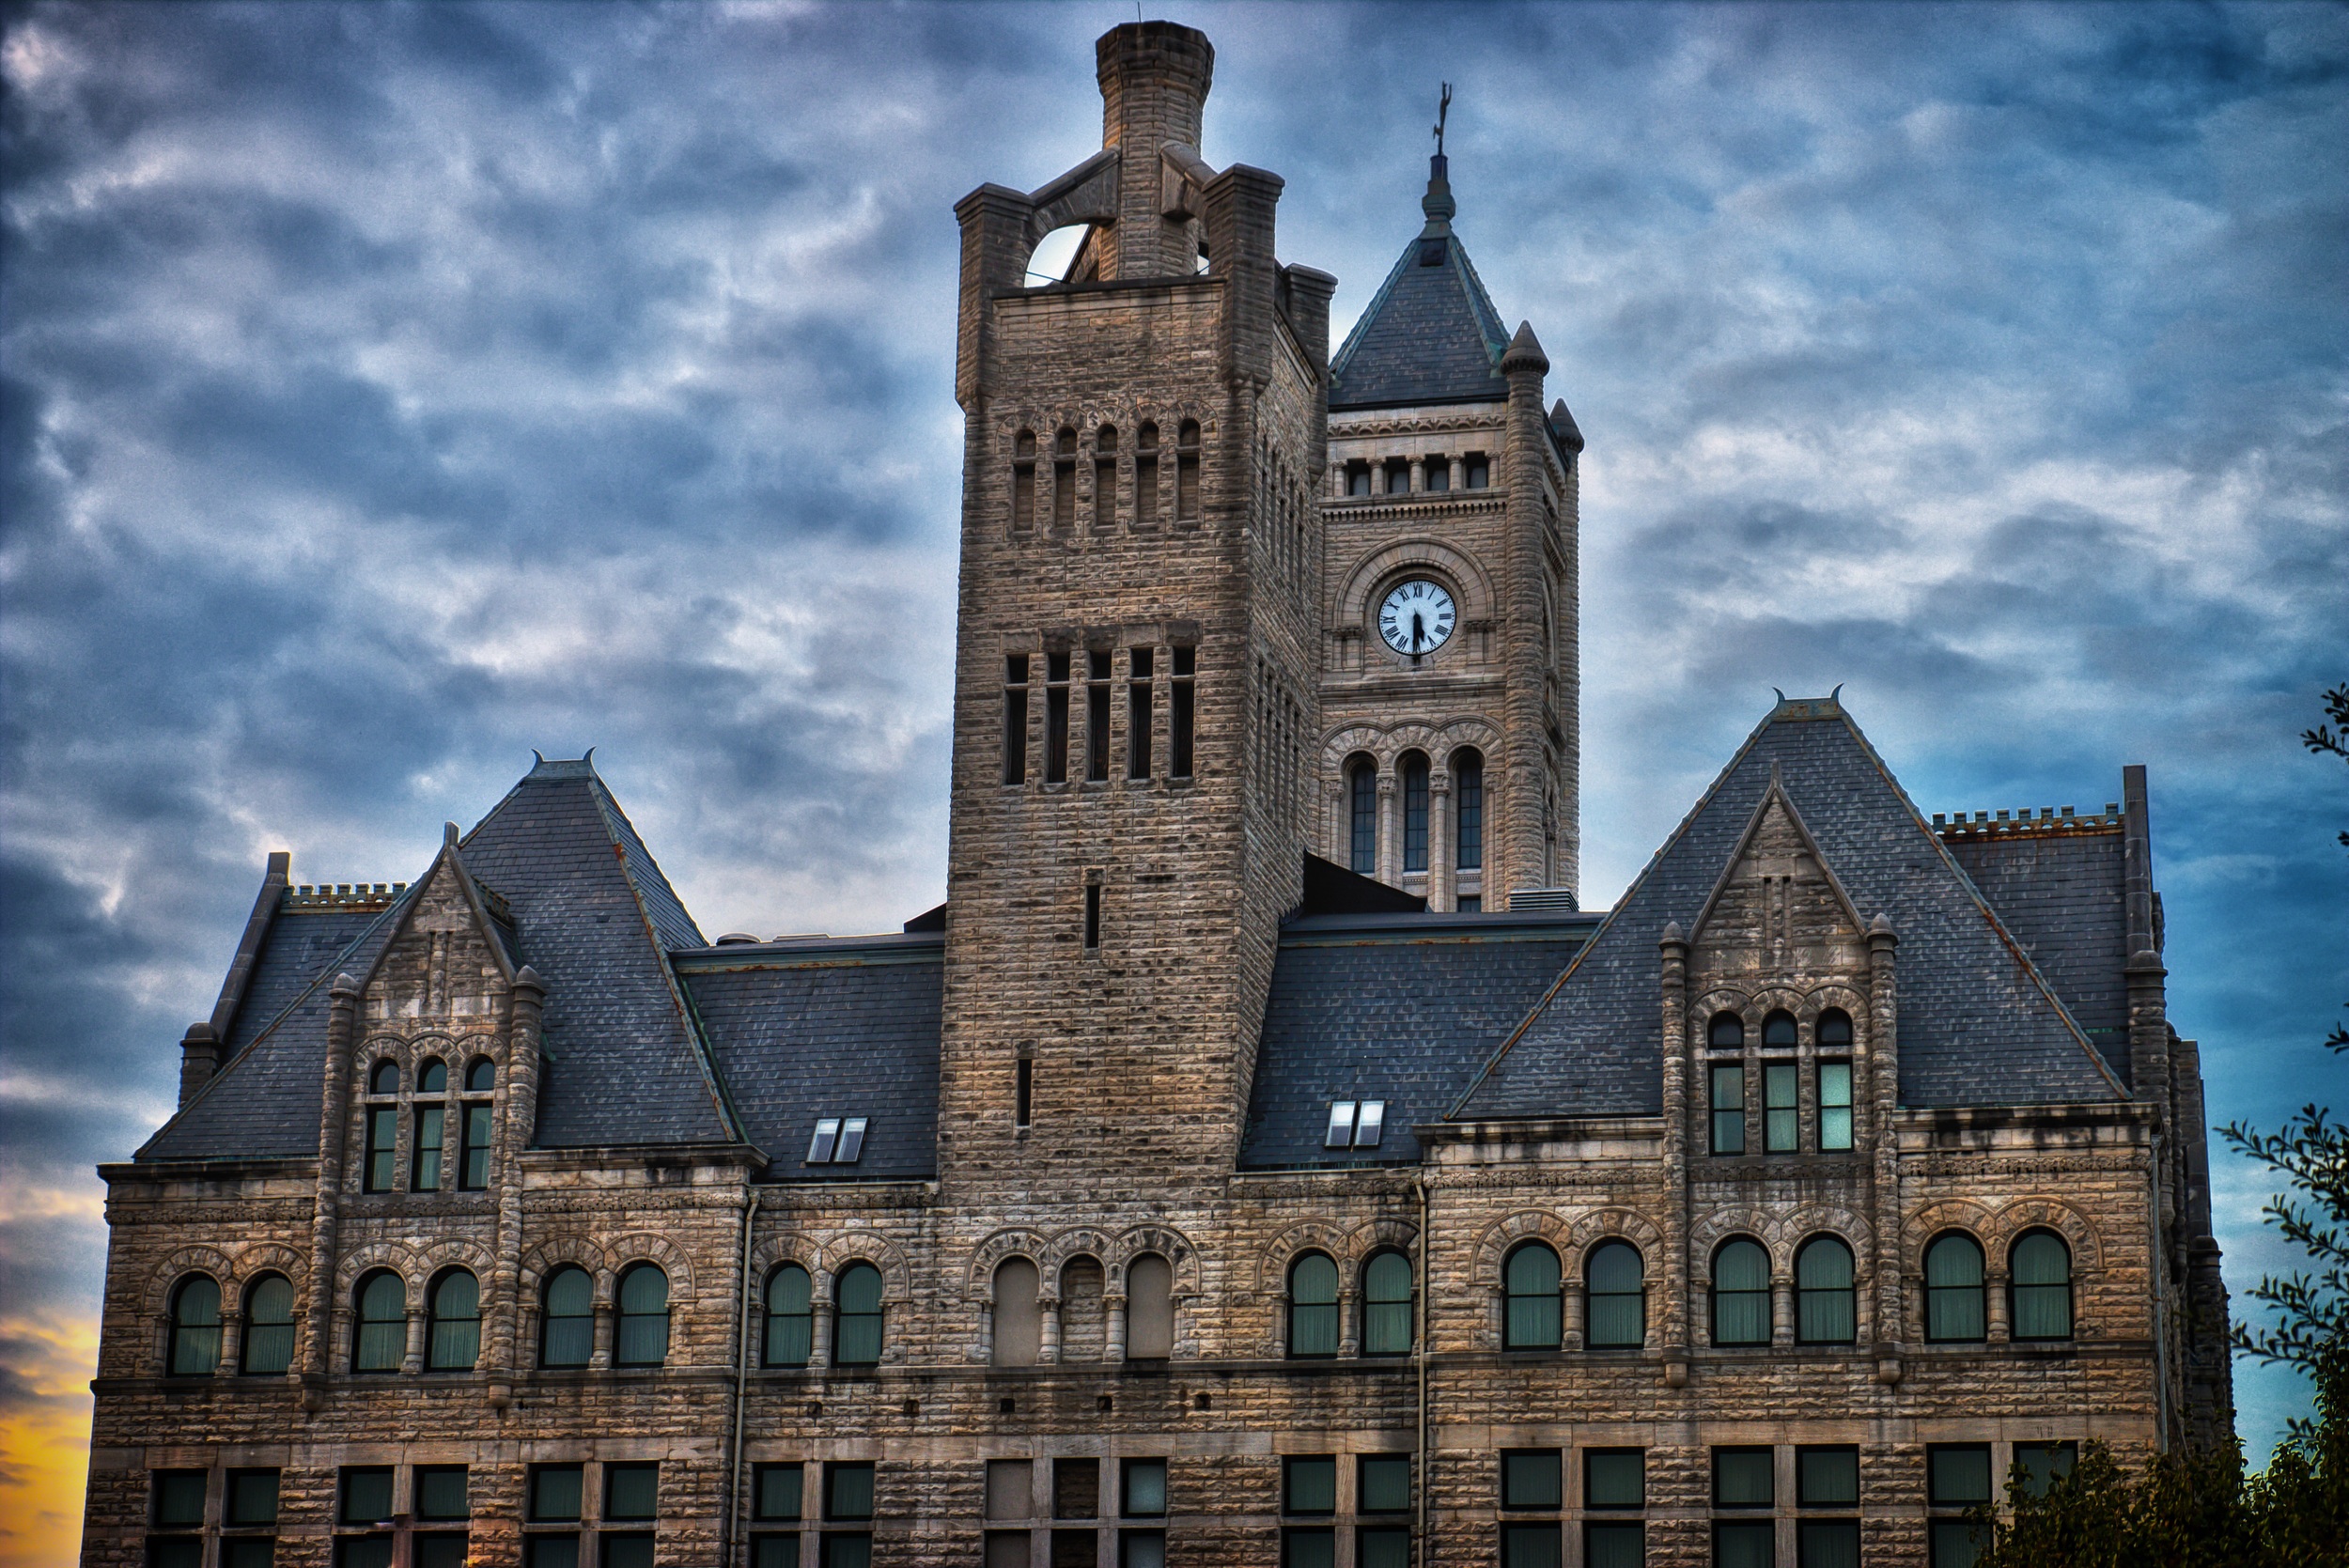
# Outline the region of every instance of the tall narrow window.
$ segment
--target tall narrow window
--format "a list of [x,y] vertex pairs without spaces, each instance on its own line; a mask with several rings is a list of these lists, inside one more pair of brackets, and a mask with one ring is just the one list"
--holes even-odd
[[1172,649],[1173,669],[1170,694],[1170,775],[1176,779],[1189,779],[1194,774],[1196,647],[1177,645]]
[[1162,1359],[1172,1356],[1174,1335],[1172,1265],[1166,1258],[1154,1252],[1137,1256],[1127,1267],[1128,1306],[1126,1356],[1129,1359]]
[[1721,1246],[1714,1257],[1712,1293],[1712,1339],[1716,1345],[1767,1344],[1771,1337],[1768,1256],[1756,1241],[1737,1237]]
[[208,1276],[193,1274],[179,1284],[172,1296],[168,1373],[175,1376],[210,1375],[218,1365],[221,1343],[221,1295],[218,1283]]
[[1024,1056],[1018,1059],[1016,1065],[1015,1093],[1015,1126],[1021,1128],[1032,1126],[1033,1114],[1034,1061]]
[[1711,1152],[1717,1155],[1743,1154],[1745,1148],[1744,1072],[1742,1063],[1715,1064],[1710,1070]]
[[447,1271],[433,1284],[428,1301],[429,1312],[427,1366],[433,1370],[463,1370],[473,1368],[478,1356],[480,1334],[479,1285],[475,1275],[461,1268]]
[[1484,760],[1480,752],[1466,750],[1455,753],[1453,764],[1455,836],[1455,865],[1459,871],[1480,870],[1482,865],[1484,801]]
[[838,1277],[834,1353],[836,1365],[878,1365],[882,1350],[882,1278],[879,1269],[868,1264],[857,1263],[845,1269]]
[[268,1274],[256,1281],[247,1293],[241,1353],[243,1372],[254,1374],[279,1374],[289,1370],[294,1344],[294,1290],[283,1275]]
[[1076,510],[1076,474],[1077,437],[1073,428],[1064,428],[1056,434],[1052,467],[1053,488],[1053,526],[1056,532],[1066,532],[1073,529]]
[[1036,474],[1036,439],[1032,431],[1023,429],[1017,433],[1014,442],[1012,517],[1015,529],[1024,531],[1032,529],[1034,523]]
[[1154,672],[1154,650],[1144,645],[1129,649],[1128,778],[1137,780],[1148,779],[1152,771],[1152,679]]
[[638,1264],[622,1274],[617,1292],[617,1325],[614,1361],[620,1366],[659,1366],[664,1362],[669,1343],[669,1285],[664,1272],[653,1264]]
[[1392,459],[1386,465],[1384,489],[1387,494],[1396,496],[1408,494],[1409,489],[1409,466],[1407,459]]
[[1176,477],[1176,520],[1196,520],[1200,515],[1200,427],[1195,421],[1185,420],[1178,426]]
[[1853,1145],[1852,1098],[1852,1070],[1850,1062],[1824,1061],[1818,1064],[1819,1101],[1819,1147],[1824,1152],[1849,1151]]
[[1118,432],[1114,426],[1105,424],[1099,427],[1096,435],[1093,489],[1093,525],[1097,532],[1110,530],[1114,524],[1116,509]]
[[1771,1062],[1764,1065],[1765,1116],[1765,1149],[1771,1153],[1793,1152],[1798,1148],[1798,1063],[1792,1062]]
[[1935,1512],[1928,1524],[1931,1568],[1972,1568],[1986,1545],[1989,1531],[1960,1513],[1994,1501],[1991,1450],[1988,1444],[1930,1445],[1927,1450],[1927,1504]]
[[1369,498],[1373,493],[1371,469],[1367,463],[1357,462],[1348,464],[1346,470],[1346,493],[1349,498]]
[[1424,872],[1428,869],[1429,764],[1424,754],[1411,751],[1402,757],[1400,769],[1404,799],[1404,869],[1408,872]]
[[776,1268],[768,1280],[765,1301],[766,1315],[763,1363],[771,1367],[805,1366],[811,1358],[813,1336],[812,1282],[807,1269],[796,1264],[786,1264]]
[[1782,1011],[1774,1011],[1766,1017],[1763,1032],[1763,1045],[1766,1049],[1794,1048],[1797,1043],[1797,1032],[1796,1022],[1791,1015]]
[[1403,1252],[1389,1250],[1374,1254],[1365,1267],[1363,1277],[1362,1354],[1369,1356],[1401,1356],[1409,1354],[1413,1335],[1411,1265]]
[[1088,950],[1097,950],[1100,945],[1103,887],[1097,881],[1086,884],[1083,934],[1083,946]]
[[1639,1348],[1644,1340],[1644,1310],[1643,1264],[1638,1250],[1626,1241],[1607,1241],[1595,1248],[1586,1260],[1588,1320],[1587,1342],[1593,1348]]
[[1011,784],[1025,783],[1027,748],[1029,655],[1017,653],[1006,655],[1004,692],[1003,751],[1003,784]]
[[1463,464],[1465,488],[1471,489],[1481,489],[1488,488],[1490,481],[1489,460],[1485,454],[1471,453],[1465,458]]
[[2073,1336],[2069,1248],[2053,1233],[2039,1231],[2027,1234],[2015,1243],[2010,1257],[2013,1335],[2017,1340],[2063,1340]]
[[1981,1246],[1969,1235],[1951,1233],[1936,1239],[1924,1254],[1927,1312],[1926,1336],[1930,1342],[1981,1342],[1985,1338],[1984,1262]]
[[1047,753],[1045,778],[1046,784],[1064,784],[1067,781],[1069,762],[1070,691],[1071,654],[1066,651],[1047,652]]
[[1022,1367],[1037,1365],[1040,1356],[1042,1318],[1039,1304],[1040,1275],[1035,1264],[1028,1258],[1017,1256],[1005,1259],[994,1271],[991,1316],[991,1363],[1000,1367]]
[[381,1270],[365,1278],[356,1288],[352,1370],[357,1373],[386,1373],[398,1371],[404,1358],[406,1336],[404,1284],[397,1275]]
[[1155,423],[1144,422],[1138,429],[1136,444],[1134,524],[1137,529],[1154,528],[1159,516],[1159,430]]
[[1376,874],[1377,834],[1377,803],[1376,765],[1367,757],[1356,759],[1348,768],[1349,835],[1349,868],[1357,874],[1367,876]]
[[1105,782],[1110,776],[1111,748],[1111,684],[1112,654],[1108,650],[1089,650],[1086,655],[1087,666],[1085,746],[1086,759],[1085,777],[1092,782]]
[[446,1111],[444,1106],[421,1106],[415,1112],[415,1137],[412,1187],[417,1191],[437,1191],[443,1185],[442,1170]]
[[396,1189],[396,1156],[399,1111],[396,1105],[369,1106],[366,1113],[366,1133],[364,1170],[364,1190],[370,1192],[386,1192]]
[[1444,493],[1450,489],[1450,463],[1445,457],[1439,455],[1429,455],[1423,460],[1424,478],[1423,489],[1427,493]]
[[1741,1018],[1735,1013],[1724,1012],[1716,1015],[1709,1023],[1707,1039],[1708,1048],[1715,1050],[1742,1049],[1745,1037],[1744,1026]]
[[1511,1252],[1504,1266],[1504,1346],[1511,1349],[1556,1349],[1561,1343],[1562,1320],[1560,1290],[1562,1274],[1558,1254],[1541,1242],[1529,1242]]
[[1856,1340],[1856,1309],[1853,1255],[1848,1246],[1837,1237],[1822,1236],[1804,1244],[1797,1258],[1797,1342],[1805,1343],[1850,1343]]
[[541,1364],[548,1367],[581,1367],[589,1364],[593,1347],[593,1282],[587,1271],[575,1265],[567,1265],[555,1271],[545,1285],[540,1353]]
[[1338,1272],[1334,1262],[1323,1253],[1314,1252],[1299,1257],[1289,1271],[1288,1354],[1294,1358],[1335,1357],[1339,1348]]
[[468,1190],[480,1190],[488,1188],[493,1106],[489,1100],[467,1099],[461,1105],[460,1187]]

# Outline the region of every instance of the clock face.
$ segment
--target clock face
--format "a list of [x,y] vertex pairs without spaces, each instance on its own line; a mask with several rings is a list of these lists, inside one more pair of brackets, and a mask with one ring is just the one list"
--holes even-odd
[[1399,654],[1417,657],[1432,653],[1447,642],[1455,629],[1455,606],[1449,593],[1438,583],[1424,579],[1414,579],[1400,583],[1386,596],[1378,610],[1378,626],[1383,640]]

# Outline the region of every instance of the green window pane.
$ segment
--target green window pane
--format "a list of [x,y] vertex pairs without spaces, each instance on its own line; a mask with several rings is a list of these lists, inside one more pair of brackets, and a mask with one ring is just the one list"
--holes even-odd
[[1765,1065],[1764,1078],[1766,1119],[1766,1149],[1770,1152],[1790,1152],[1798,1148],[1798,1065],[1793,1063],[1774,1063]]
[[365,1180],[366,1189],[372,1192],[390,1191],[396,1186],[394,1166],[398,1113],[396,1108],[385,1107],[367,1112],[367,1132]]
[[242,1348],[245,1373],[257,1374],[281,1374],[289,1369],[294,1343],[294,1296],[290,1283],[281,1276],[270,1275],[257,1281],[247,1295],[247,1321]]
[[[1126,1531],[1121,1534],[1119,1547],[1119,1568],[1165,1568],[1166,1547],[1164,1533],[1156,1531]],[[1027,1568],[1022,1541],[1022,1555],[1019,1560],[1019,1568]]]
[[227,1537],[223,1540],[220,1558],[222,1568],[273,1568],[275,1541],[270,1537],[250,1538]]
[[1823,1151],[1843,1151],[1852,1148],[1851,1067],[1849,1063],[1830,1062],[1819,1065],[1820,1107],[1820,1146]]
[[419,1109],[416,1114],[416,1129],[413,1189],[423,1191],[438,1190],[442,1186],[442,1160],[445,1115],[443,1106]]
[[1844,1244],[1835,1238],[1819,1238],[1806,1245],[1797,1256],[1797,1340],[1810,1344],[1852,1343],[1856,1336],[1856,1306],[1852,1253]]
[[1643,1265],[1638,1250],[1626,1242],[1608,1242],[1592,1251],[1585,1265],[1588,1283],[1587,1343],[1595,1348],[1640,1346],[1644,1337]]
[[767,1294],[767,1327],[764,1353],[766,1365],[775,1366],[805,1365],[812,1357],[812,1281],[806,1269],[797,1265],[786,1265],[770,1277]]
[[[794,1534],[763,1534],[753,1537],[752,1568],[799,1568],[801,1558],[800,1536]],[[1026,1568],[1023,1540],[1020,1568]]]
[[247,1469],[230,1472],[228,1479],[225,1523],[232,1527],[261,1526],[273,1524],[277,1521],[280,1472],[275,1469]]
[[1401,1355],[1409,1353],[1411,1338],[1411,1271],[1409,1262],[1399,1252],[1382,1252],[1372,1258],[1364,1272],[1364,1331],[1362,1350],[1365,1355]]
[[218,1284],[208,1276],[191,1276],[174,1292],[169,1371],[174,1375],[209,1375],[217,1368],[221,1341],[221,1296]]
[[1357,1535],[1356,1568],[1410,1568],[1410,1535],[1407,1529],[1381,1528],[1361,1529]]
[[1357,1512],[1365,1514],[1404,1513],[1410,1509],[1412,1459],[1408,1455],[1365,1455],[1359,1460]]
[[1931,1568],[1973,1568],[1986,1544],[1983,1537],[1987,1534],[1969,1522],[1959,1520],[1934,1520],[1930,1526]]
[[827,1466],[827,1518],[847,1520],[871,1518],[874,1514],[874,1465],[867,1463],[834,1463]]
[[2018,1443],[2015,1449],[2015,1462],[2022,1469],[2025,1487],[2033,1497],[2044,1497],[2057,1479],[2070,1474],[2076,1456],[2076,1445],[2069,1442]]
[[621,1280],[618,1294],[618,1312],[614,1359],[620,1366],[658,1366],[665,1360],[669,1338],[668,1282],[665,1274],[655,1265],[640,1265],[630,1270]]
[[1719,1507],[1770,1507],[1775,1501],[1773,1451],[1767,1448],[1718,1448],[1714,1450],[1714,1503]]
[[200,1470],[154,1471],[152,1475],[153,1523],[163,1528],[197,1528],[203,1525],[208,1487],[208,1474]]
[[393,1568],[394,1536],[386,1533],[340,1537],[336,1544],[336,1568]]
[[530,1514],[533,1519],[566,1521],[581,1517],[583,1499],[583,1470],[581,1466],[543,1466],[533,1472]]
[[1797,1568],[1860,1568],[1860,1531],[1858,1520],[1817,1521],[1805,1519],[1797,1527]]
[[754,1514],[760,1520],[799,1520],[803,1510],[803,1467],[797,1464],[776,1464],[757,1467]]
[[828,1533],[821,1538],[819,1560],[822,1568],[872,1568],[872,1543],[870,1535],[861,1534]]
[[842,1272],[838,1280],[835,1361],[847,1365],[878,1364],[882,1348],[882,1280],[879,1270],[867,1264],[856,1264]]
[[1717,1523],[1715,1527],[1715,1568],[1775,1568],[1775,1527],[1764,1521]]
[[464,1107],[461,1185],[464,1189],[479,1190],[487,1188],[491,1129],[491,1105],[474,1104]]
[[1740,1064],[1723,1064],[1713,1067],[1710,1072],[1712,1117],[1712,1152],[1718,1154],[1738,1154],[1744,1152],[1745,1142],[1743,1107],[1744,1068]]
[[459,1370],[472,1368],[477,1358],[480,1334],[479,1288],[476,1278],[466,1270],[453,1270],[434,1284],[427,1365],[436,1370]]
[[605,1518],[614,1520],[653,1519],[658,1514],[659,1466],[655,1464],[605,1465]]
[[1125,1515],[1148,1517],[1161,1515],[1167,1512],[1166,1487],[1167,1467],[1164,1460],[1136,1459],[1124,1462],[1122,1511]]
[[1558,1525],[1513,1523],[1501,1526],[1502,1568],[1560,1568],[1562,1560],[1562,1540]]
[[202,1568],[204,1545],[201,1536],[157,1536],[148,1538],[147,1559],[148,1568]]
[[1859,1458],[1856,1447],[1806,1447],[1797,1452],[1797,1502],[1802,1507],[1857,1506],[1859,1499]]
[[1628,1522],[1591,1523],[1585,1527],[1585,1568],[1641,1568],[1644,1561],[1643,1525]]
[[1328,1456],[1292,1457],[1285,1461],[1284,1512],[1294,1514],[1331,1514],[1336,1509],[1336,1459]]
[[616,1534],[606,1532],[599,1537],[602,1568],[653,1568],[655,1554],[655,1539],[650,1533],[635,1533]]
[[1587,1508],[1639,1508],[1644,1506],[1644,1452],[1635,1450],[1595,1450],[1584,1452]]
[[449,1532],[416,1534],[413,1543],[412,1568],[465,1568],[468,1556],[468,1538],[464,1533]]
[[579,1568],[579,1541],[575,1535],[533,1535],[525,1538],[525,1568]]
[[415,1511],[419,1518],[437,1520],[466,1518],[470,1516],[468,1469],[461,1466],[419,1467],[415,1473]]
[[365,1525],[389,1518],[392,1514],[393,1471],[389,1467],[347,1467],[342,1471],[340,1523]]
[[1284,1530],[1283,1560],[1285,1568],[1335,1568],[1336,1544],[1334,1531],[1327,1529]]
[[1987,1445],[1936,1446],[1928,1451],[1928,1501],[1935,1506],[1967,1507],[1992,1500],[1992,1472],[1990,1450]]
[[1928,1339],[1938,1341],[1982,1341],[1984,1337],[1983,1259],[1981,1248],[1970,1236],[1953,1234],[1940,1237],[1928,1249],[1925,1260]]
[[1505,1272],[1505,1343],[1508,1348],[1556,1348],[1561,1342],[1560,1263],[1554,1250],[1535,1242],[1521,1247],[1509,1256]]
[[1502,1457],[1502,1488],[1501,1506],[1505,1509],[1556,1509],[1563,1503],[1562,1459],[1557,1450],[1505,1453]]

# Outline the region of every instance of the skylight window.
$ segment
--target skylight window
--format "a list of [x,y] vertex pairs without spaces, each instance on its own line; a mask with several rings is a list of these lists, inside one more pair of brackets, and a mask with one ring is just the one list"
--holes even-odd
[[850,1164],[858,1162],[868,1124],[868,1117],[821,1118],[817,1124],[805,1163],[813,1165],[830,1163]]
[[1370,1148],[1378,1146],[1382,1136],[1385,1102],[1381,1100],[1340,1100],[1331,1102],[1325,1138],[1325,1148]]

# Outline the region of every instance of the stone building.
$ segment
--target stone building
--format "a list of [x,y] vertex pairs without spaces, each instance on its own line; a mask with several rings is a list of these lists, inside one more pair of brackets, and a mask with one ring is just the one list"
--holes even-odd
[[[1213,55],[1201,34],[1154,22],[1100,39],[1104,150],[1034,193],[986,185],[964,199],[957,393],[968,417],[947,902],[886,936],[708,940],[588,761],[542,761],[409,883],[298,884],[274,854],[213,1013],[186,1032],[179,1112],[107,1180],[112,1228],[83,1560],[93,1568],[341,1568],[1179,1564],[1961,1564],[1964,1511],[2016,1466],[2042,1476],[2089,1436],[2139,1452],[2208,1438],[2231,1420],[2196,1052],[2168,1024],[2142,770],[2104,811],[1921,817],[1836,699],[1776,706],[1610,912],[1576,911],[1576,432],[1528,327],[1506,337],[1457,241],[1440,161],[1417,239],[1333,362],[1328,274],[1276,259],[1277,177],[1198,154]],[[1025,286],[1035,241],[1080,223],[1088,234],[1066,281]]]

